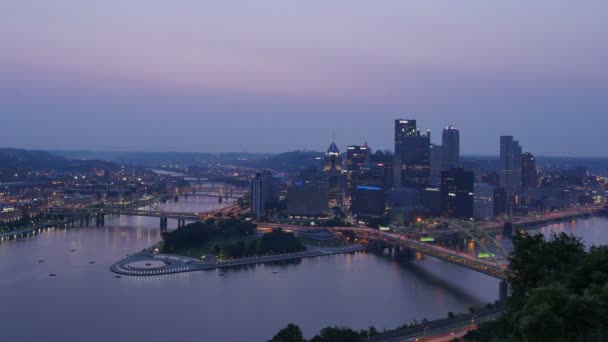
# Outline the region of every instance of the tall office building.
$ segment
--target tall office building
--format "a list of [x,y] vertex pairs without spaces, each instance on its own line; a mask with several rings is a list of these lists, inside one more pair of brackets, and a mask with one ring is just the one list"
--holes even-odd
[[492,219],[494,216],[494,196],[495,188],[489,184],[483,183],[474,183],[474,218],[484,220]]
[[399,162],[400,166],[400,186],[418,189],[423,189],[428,185],[430,177],[430,130],[423,134],[416,127],[416,120],[407,120],[399,119],[395,121],[395,160]]
[[538,187],[538,178],[536,166],[536,161],[533,155],[529,152],[525,152],[522,157],[522,186],[527,189],[528,188]]
[[432,186],[439,186],[441,183],[441,173],[444,169],[443,146],[439,145],[432,144],[430,147],[430,179],[429,184]]
[[289,215],[309,216],[316,217],[326,215],[328,210],[328,191],[327,184],[315,183],[304,183],[298,182],[292,187],[287,190],[287,211]]
[[333,140],[326,153],[325,158],[324,167],[323,169],[326,175],[328,184],[328,188],[329,204],[330,208],[337,206],[342,205],[344,195],[343,191],[342,170],[342,157],[339,150]]
[[251,184],[251,190],[252,212],[257,218],[264,216],[267,204],[272,201],[277,199],[277,190],[276,181],[268,170],[261,172],[257,172]]
[[448,126],[444,128],[442,135],[443,157],[443,169],[448,170],[452,168],[455,168],[460,166],[459,132],[458,129],[452,126]]
[[469,219],[473,217],[474,201],[474,173],[471,171],[466,171],[461,168],[454,168],[443,172],[442,171],[441,194],[441,199],[442,215],[446,217],[453,218]]
[[522,185],[522,149],[518,141],[513,140],[513,136],[500,136],[500,159],[499,184],[505,191],[508,194],[521,191]]
[[495,217],[500,216],[506,213],[508,197],[507,194],[503,188],[495,188],[494,191],[494,215]]
[[386,211],[386,196],[382,188],[370,186],[358,186],[354,189],[353,194],[351,210],[354,215],[359,216],[366,216],[377,217],[385,215]]
[[370,172],[373,177],[380,177],[381,173],[383,179],[381,187],[386,191],[391,190],[394,186],[394,169],[393,165],[394,161],[392,153],[386,153],[378,152],[370,156],[370,161],[369,166]]
[[348,194],[351,195],[353,190],[356,186],[360,185],[360,180],[363,169],[369,162],[370,154],[369,147],[366,142],[364,146],[354,145],[347,146],[347,157],[346,164],[347,174],[346,172]]

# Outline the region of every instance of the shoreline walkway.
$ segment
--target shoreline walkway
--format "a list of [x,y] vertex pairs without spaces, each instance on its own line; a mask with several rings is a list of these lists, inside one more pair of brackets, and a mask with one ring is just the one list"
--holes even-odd
[[215,269],[264,263],[298,259],[340,254],[357,252],[367,250],[367,246],[363,245],[353,245],[353,246],[333,248],[317,248],[301,252],[283,254],[269,255],[236,259],[214,263],[205,263],[193,258],[182,256],[166,254],[155,254],[148,252],[141,252],[125,258],[110,266],[111,271],[122,275],[141,276],[150,276]]

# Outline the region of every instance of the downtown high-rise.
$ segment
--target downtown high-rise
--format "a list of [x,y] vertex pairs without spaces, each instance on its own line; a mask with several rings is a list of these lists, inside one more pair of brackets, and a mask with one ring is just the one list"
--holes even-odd
[[529,152],[525,152],[522,157],[522,185],[525,189],[532,188],[538,186],[538,177],[537,173],[535,157]]
[[423,189],[428,185],[430,177],[430,130],[422,134],[416,126],[416,120],[411,120],[399,119],[395,121],[395,162],[399,165],[400,179],[400,186],[418,189]]
[[457,168],[460,164],[460,151],[459,130],[452,126],[448,126],[443,129],[442,135],[442,150],[443,166],[443,170],[448,170],[452,168]]
[[363,167],[369,163],[370,153],[370,149],[366,142],[364,145],[351,145],[347,146],[346,172],[347,188],[349,197],[351,195],[353,190],[359,185],[360,179],[363,171]]
[[323,170],[327,179],[328,187],[329,207],[331,208],[342,205],[344,196],[342,177],[342,156],[337,146],[333,140],[325,155],[325,158]]
[[500,136],[500,159],[499,184],[508,194],[521,191],[522,187],[522,148],[518,141],[514,140],[512,136]]

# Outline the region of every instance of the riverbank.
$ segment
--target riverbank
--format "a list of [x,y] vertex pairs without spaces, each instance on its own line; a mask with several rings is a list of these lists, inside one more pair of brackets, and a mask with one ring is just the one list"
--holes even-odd
[[429,338],[440,335],[445,335],[449,337],[447,340],[454,338],[457,332],[464,329],[466,331],[474,329],[481,323],[495,320],[501,317],[504,312],[503,307],[491,307],[482,309],[466,314],[457,314],[451,317],[435,320],[383,332],[377,335],[369,337],[368,341],[372,342],[391,342],[417,340],[416,341],[426,338]]
[[72,224],[79,220],[75,218],[66,219],[59,221],[52,221],[44,223],[31,227],[27,227],[13,231],[6,232],[0,233],[0,241],[7,239],[16,239],[25,237],[29,236],[30,233],[34,233],[39,230],[47,228],[64,226],[66,228],[75,226]]
[[110,266],[112,272],[124,275],[141,276],[149,276],[216,269],[264,263],[308,258],[338,254],[358,252],[367,250],[367,246],[363,245],[353,245],[348,247],[336,248],[317,248],[301,252],[269,255],[228,260],[215,263],[205,263],[193,258],[184,256],[167,254],[156,254],[146,251],[129,256]]
[[530,217],[515,217],[498,221],[487,222],[479,224],[478,228],[482,230],[499,233],[503,232],[506,223],[511,223],[513,229],[523,229],[525,230],[552,223],[579,218],[585,218],[604,215],[608,213],[608,210],[603,206],[588,206],[590,207],[569,208],[556,212],[543,214]]

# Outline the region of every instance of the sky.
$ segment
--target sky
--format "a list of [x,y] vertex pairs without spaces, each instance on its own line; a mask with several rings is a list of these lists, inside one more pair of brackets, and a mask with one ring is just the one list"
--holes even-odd
[[377,1],[275,0],[258,1],[58,0],[51,1],[5,0],[0,1],[0,147],[128,151],[275,152],[294,150],[326,150],[333,136],[343,151],[347,145],[368,142],[373,149],[393,149],[393,121],[398,118],[417,119],[420,128],[432,130],[432,142],[441,143],[441,129],[448,124],[460,128],[462,154],[498,155],[500,135],[514,135],[527,150],[538,155],[567,156],[608,156],[608,0],[567,1],[490,1],[484,0],[418,1],[390,0]]

